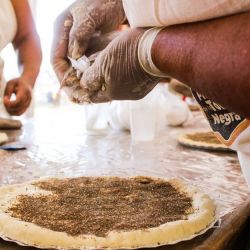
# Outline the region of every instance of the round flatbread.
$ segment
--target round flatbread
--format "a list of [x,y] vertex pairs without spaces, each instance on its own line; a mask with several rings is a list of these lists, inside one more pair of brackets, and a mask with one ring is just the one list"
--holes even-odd
[[21,129],[22,125],[21,121],[17,120],[11,119],[0,118],[0,129],[7,129],[5,130],[14,129],[12,130],[17,129]]
[[209,197],[198,190],[178,180],[155,179],[147,177],[122,178],[116,177],[80,177],[67,179],[50,179],[11,186],[7,186],[0,189],[0,234],[2,238],[24,245],[33,246],[41,248],[72,249],[111,249],[153,247],[166,244],[172,244],[184,240],[190,239],[203,232],[215,222],[215,205]]
[[1,145],[7,142],[8,141],[8,137],[6,133],[0,133],[0,145]]
[[196,104],[189,104],[188,106],[190,111],[195,112],[201,111],[200,107]]
[[181,135],[178,139],[178,142],[182,145],[193,148],[204,150],[214,151],[223,152],[234,152],[234,151],[225,145],[220,142],[219,140],[212,131],[207,131],[205,132],[199,132],[189,133]]

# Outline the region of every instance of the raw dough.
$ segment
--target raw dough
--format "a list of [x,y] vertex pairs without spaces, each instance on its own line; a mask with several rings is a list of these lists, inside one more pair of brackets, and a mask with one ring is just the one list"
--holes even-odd
[[[191,239],[211,226],[215,220],[215,206],[213,202],[209,197],[198,190],[178,180],[153,179],[148,177],[123,178],[115,177],[80,177],[69,179],[51,179],[26,183],[19,185],[7,186],[0,189],[0,235],[4,238],[24,245],[35,246],[41,248],[76,249],[111,249],[151,247],[168,244],[172,244],[184,240]],[[151,220],[154,223],[151,216],[154,216],[154,210],[163,213],[172,214],[179,210],[179,206],[183,206],[182,199],[190,205],[185,213],[180,213],[182,219],[173,220],[166,219],[166,223],[163,221],[157,226],[127,230],[112,230],[112,228],[104,235],[85,234],[75,235],[61,231],[52,230],[33,223],[22,220],[13,215],[13,211],[17,211],[21,201],[35,214],[37,209],[32,209],[34,202],[26,203],[21,200],[33,199],[56,200],[63,206],[65,201],[62,199],[58,199],[58,191],[63,189],[67,185],[66,191],[67,199],[72,199],[72,205],[74,198],[71,193],[72,187],[79,196],[87,186],[90,192],[85,202],[73,206],[73,211],[80,211],[77,206],[91,206],[91,202],[98,203],[94,194],[95,192],[99,195],[102,194],[106,197],[111,193],[114,203],[110,208],[110,210],[106,208],[112,219],[112,209],[115,213],[121,203],[115,201],[114,196],[118,197],[122,200],[128,197],[128,201],[123,203],[125,207],[123,212],[123,207],[119,208],[121,212],[121,218],[130,218],[125,216],[126,209],[133,206],[129,207],[130,202],[139,202],[138,206],[142,206],[145,213],[143,217],[146,223]],[[144,208],[150,203],[151,192],[154,191],[156,199],[153,203],[155,207],[152,214],[148,218]],[[134,195],[132,187],[133,182],[138,182],[135,186],[139,186],[141,192],[150,192],[143,195],[146,197],[145,203],[140,203],[141,195]],[[93,214],[88,223],[97,218],[96,216],[103,216],[102,209],[88,211]],[[71,223],[71,217],[66,218],[65,215],[60,213],[62,219],[56,222],[65,227],[65,223]],[[163,205],[172,207],[172,211],[162,210]],[[183,197],[180,199],[171,199],[173,192],[177,193],[177,197]],[[97,224],[93,223],[92,230],[99,230],[97,219]],[[120,189],[128,193],[124,196],[119,196]],[[174,209],[172,202],[180,204]],[[164,194],[161,199],[156,197],[161,194]],[[102,183],[98,187],[96,189],[96,183]],[[44,217],[45,221],[50,215]],[[43,209],[48,212],[48,207]],[[169,194],[169,186],[172,190]],[[80,219],[78,223],[84,223]],[[46,201],[42,204],[46,206]],[[111,205],[108,201],[106,205]],[[28,210],[23,210],[25,214]],[[123,183],[128,185],[121,185]]]

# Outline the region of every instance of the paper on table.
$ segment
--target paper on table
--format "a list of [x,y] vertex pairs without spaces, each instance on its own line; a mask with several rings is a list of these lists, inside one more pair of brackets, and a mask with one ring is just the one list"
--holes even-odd
[[77,59],[77,60],[70,57],[68,57],[70,61],[73,68],[77,70],[77,77],[79,78],[81,74],[85,72],[90,66],[90,60],[85,56],[80,57],[82,58]]

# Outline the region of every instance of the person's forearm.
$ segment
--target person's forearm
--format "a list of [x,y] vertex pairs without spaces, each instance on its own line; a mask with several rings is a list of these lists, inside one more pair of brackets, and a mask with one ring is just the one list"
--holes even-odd
[[33,87],[36,79],[38,75],[40,68],[42,57],[39,39],[37,35],[28,36],[15,43],[15,45],[13,45],[17,48],[18,56],[18,62],[22,77],[24,77],[28,80],[32,87]]
[[25,78],[25,82],[33,87],[40,68],[42,55],[41,56],[41,51],[40,40],[36,30],[28,0],[11,0],[11,2],[15,11],[18,27],[17,33],[15,38],[13,42],[13,45],[18,54],[18,61],[20,70],[23,78]]
[[152,49],[152,57],[155,64],[162,72],[185,83],[195,90],[228,109],[237,113],[247,118],[250,118],[250,13],[246,13],[210,21],[191,24],[179,25],[166,28],[160,32],[154,42]]

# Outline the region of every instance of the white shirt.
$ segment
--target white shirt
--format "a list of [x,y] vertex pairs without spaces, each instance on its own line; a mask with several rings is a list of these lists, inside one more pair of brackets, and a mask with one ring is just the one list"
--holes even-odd
[[183,23],[199,21],[219,17],[250,10],[250,0],[123,0],[124,10],[125,8],[126,15],[132,27],[143,27],[162,26],[166,26]]
[[[124,8],[131,27],[159,27],[182,23],[193,22],[215,18],[237,13],[245,12],[250,10],[250,0],[123,0]],[[212,128],[216,133],[217,136],[226,144],[238,152],[239,160],[241,164],[242,170],[248,185],[250,188],[250,120],[247,120],[232,112],[226,110],[218,104],[211,102],[205,97],[194,92],[194,95],[201,106],[206,108],[209,112],[205,112]],[[210,102],[210,106],[205,103]]]
[[[8,43],[12,42],[16,34],[17,30],[17,22],[15,13],[12,5],[10,0],[0,0],[0,54],[2,50]],[[5,82],[3,75],[4,62],[3,61],[1,57],[0,58],[0,116],[7,115],[1,99],[2,99],[4,90]]]
[[8,43],[12,42],[16,34],[17,30],[17,22],[15,13],[12,5],[10,0],[1,0],[0,7],[0,52]]
[[[5,46],[14,39],[17,29],[17,25],[16,16],[12,5],[10,1],[11,0],[1,0],[0,11],[0,53]],[[2,74],[3,66],[3,62],[0,57],[0,77]]]

